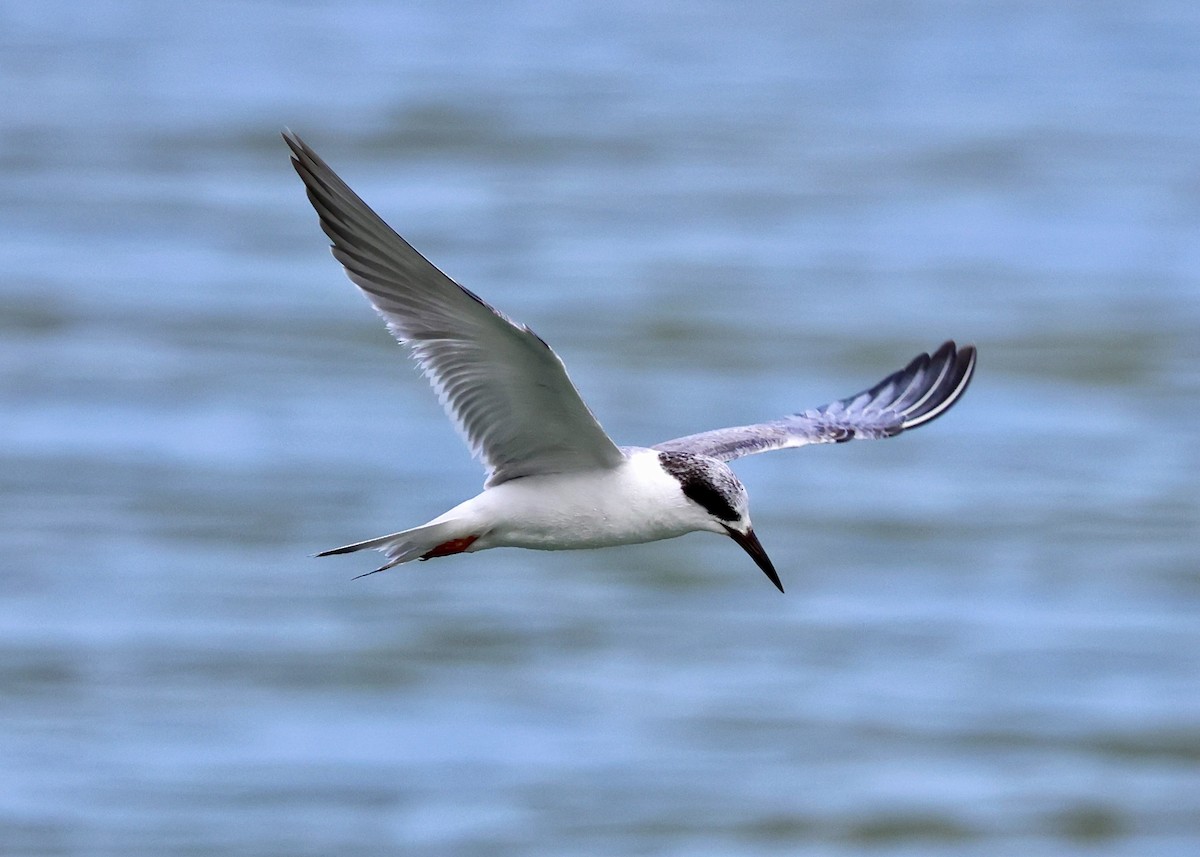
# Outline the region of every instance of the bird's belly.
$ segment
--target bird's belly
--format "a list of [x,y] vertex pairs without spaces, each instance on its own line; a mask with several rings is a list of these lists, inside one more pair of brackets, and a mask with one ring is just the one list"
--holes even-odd
[[487,546],[505,546],[547,550],[566,550],[595,548],[649,542],[683,535],[687,529],[618,525],[608,516],[582,513],[566,517],[541,520],[527,519],[516,526],[498,527],[486,541]]
[[490,533],[481,537],[482,547],[506,546],[548,550],[581,549],[640,543],[679,536],[693,530],[679,510],[681,499],[675,486],[665,482],[661,487],[617,478],[598,480],[565,475],[535,480],[515,480],[486,491],[496,524]]

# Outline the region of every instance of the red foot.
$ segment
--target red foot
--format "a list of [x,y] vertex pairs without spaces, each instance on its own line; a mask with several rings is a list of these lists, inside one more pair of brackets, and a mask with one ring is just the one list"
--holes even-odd
[[420,557],[421,560],[427,560],[432,558],[446,556],[460,553],[464,551],[479,538],[478,534],[450,540],[439,545]]

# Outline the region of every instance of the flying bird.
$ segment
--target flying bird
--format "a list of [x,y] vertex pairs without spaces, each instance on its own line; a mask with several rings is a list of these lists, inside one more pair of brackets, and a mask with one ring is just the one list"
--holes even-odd
[[701,531],[727,536],[741,546],[782,593],[783,584],[751,525],[747,492],[727,463],[743,456],[811,444],[892,437],[942,416],[966,391],[976,364],[976,349],[949,341],[859,394],[769,422],[713,430],[666,441],[649,448],[615,445],[581,398],[560,359],[544,340],[441,272],[394,231],[298,136],[287,130],[282,134],[336,259],[377,310],[396,339],[410,349],[446,411],[488,473],[481,493],[420,526],[325,551],[319,557],[374,548],[388,558],[373,574],[403,563],[508,546],[544,550],[580,549],[649,542]]

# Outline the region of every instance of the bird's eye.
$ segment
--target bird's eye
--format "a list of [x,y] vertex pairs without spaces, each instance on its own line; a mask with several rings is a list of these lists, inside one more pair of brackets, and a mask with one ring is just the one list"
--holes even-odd
[[704,480],[688,481],[682,485],[683,493],[702,507],[718,520],[731,523],[740,520],[741,516],[731,503],[729,498],[709,482]]

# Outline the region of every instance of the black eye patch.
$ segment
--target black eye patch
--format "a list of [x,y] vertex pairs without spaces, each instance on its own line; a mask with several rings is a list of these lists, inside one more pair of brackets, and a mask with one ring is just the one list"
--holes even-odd
[[677,479],[685,496],[695,502],[719,520],[733,522],[740,520],[740,516],[731,503],[734,486],[726,473],[717,472],[691,454],[664,451],[659,453],[659,458],[665,470]]

